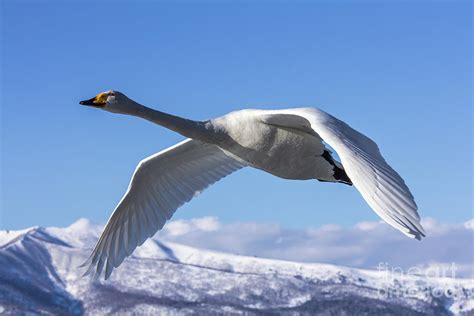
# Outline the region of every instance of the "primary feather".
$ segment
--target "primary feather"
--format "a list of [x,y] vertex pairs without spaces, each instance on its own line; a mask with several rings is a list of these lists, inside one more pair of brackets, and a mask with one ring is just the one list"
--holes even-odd
[[86,263],[88,267],[86,274],[93,274],[100,275],[105,267],[105,279],[109,277],[113,269],[119,266],[125,258],[131,254],[137,246],[141,245],[146,239],[154,235],[171,217],[178,207],[187,202],[210,185],[244,166],[235,159],[229,157],[217,146],[196,140],[187,139],[181,143],[149,157],[140,162],[135,171],[127,191],[113,212],[100,238]]

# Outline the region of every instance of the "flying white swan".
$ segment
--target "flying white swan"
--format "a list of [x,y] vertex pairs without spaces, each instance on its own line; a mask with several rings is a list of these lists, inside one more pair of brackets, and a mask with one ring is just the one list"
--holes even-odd
[[[300,108],[281,110],[259,110],[249,109],[233,112],[221,117],[205,121],[195,121],[182,118],[151,109],[137,103],[118,91],[106,91],[81,104],[112,112],[140,117],[179,133],[188,139],[141,161],[136,168],[127,191],[113,212],[100,238],[84,266],[88,265],[87,272],[98,276],[105,270],[106,280],[117,266],[140,245],[164,226],[165,222],[171,218],[176,209],[212,184],[235,171],[247,166],[256,168],[282,178],[303,180],[312,179],[329,182],[337,182],[355,186],[369,205],[382,219],[409,237],[420,239],[425,236],[413,197],[403,180],[385,161],[375,143],[343,122],[321,110],[314,108]],[[341,162],[335,161],[325,143],[332,147],[340,157]]]

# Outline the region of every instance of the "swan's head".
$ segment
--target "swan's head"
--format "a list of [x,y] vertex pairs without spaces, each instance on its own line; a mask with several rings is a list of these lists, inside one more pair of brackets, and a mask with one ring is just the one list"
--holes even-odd
[[80,101],[80,104],[116,113],[129,113],[135,106],[134,102],[122,93],[114,90],[110,90],[108,91],[99,93],[94,97],[88,100]]

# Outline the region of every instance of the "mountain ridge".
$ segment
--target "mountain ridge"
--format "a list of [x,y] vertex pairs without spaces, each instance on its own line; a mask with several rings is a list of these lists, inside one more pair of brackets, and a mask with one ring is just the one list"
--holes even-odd
[[[82,271],[77,268],[87,257],[102,228],[83,218],[67,227],[63,228],[52,227],[48,228],[35,227],[25,230],[0,233],[0,304],[6,313],[14,314],[32,312],[47,314],[61,313],[70,315],[119,313],[201,314],[205,311],[211,314],[327,314],[344,315],[355,308],[362,313],[375,313],[417,315],[434,313],[444,315],[474,313],[474,282],[470,279],[433,278],[408,275],[393,276],[386,271],[359,269],[316,263],[311,264],[243,256],[195,248],[183,245],[152,239],[146,242],[112,274],[110,281],[81,278]],[[437,295],[435,289],[453,293]]]

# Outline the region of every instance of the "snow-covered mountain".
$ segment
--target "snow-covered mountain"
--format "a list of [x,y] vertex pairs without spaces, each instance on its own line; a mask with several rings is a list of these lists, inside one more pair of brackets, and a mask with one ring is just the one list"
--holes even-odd
[[193,248],[177,244],[164,242],[154,239],[146,242],[114,272],[108,281],[80,277],[83,271],[77,268],[87,257],[101,230],[100,226],[93,225],[84,218],[65,228],[44,228],[36,227],[19,231],[0,231],[0,314],[14,315],[31,313],[69,315],[133,314],[174,315],[201,314],[205,315],[222,314],[332,315],[390,314],[399,315],[446,315],[457,314],[474,315],[474,279],[433,278],[410,275],[393,275],[385,271],[364,270],[324,264],[308,264],[241,256]]

